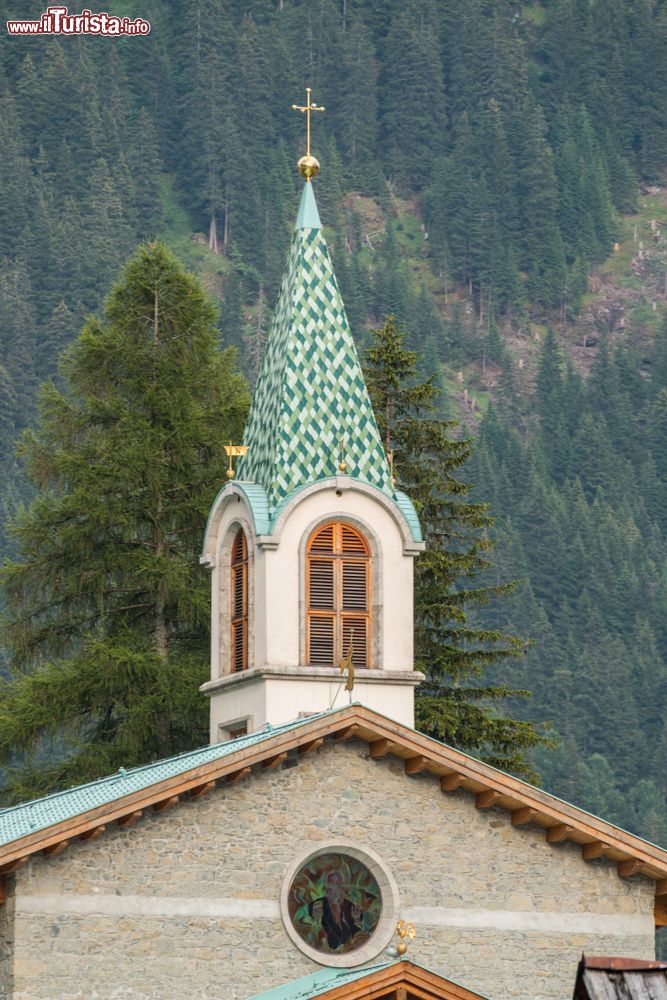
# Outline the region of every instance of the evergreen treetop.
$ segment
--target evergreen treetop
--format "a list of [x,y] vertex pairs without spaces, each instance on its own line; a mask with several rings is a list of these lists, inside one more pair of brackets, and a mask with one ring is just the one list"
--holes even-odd
[[417,560],[415,570],[415,667],[425,673],[424,692],[417,697],[417,728],[462,749],[482,756],[491,763],[537,779],[526,752],[545,741],[533,724],[506,717],[502,709],[506,699],[528,694],[488,678],[510,658],[523,655],[525,642],[495,629],[477,628],[471,621],[471,609],[511,590],[512,584],[475,586],[475,577],[489,566],[487,554],[491,546],[486,533],[493,522],[485,506],[469,500],[470,485],[457,478],[457,472],[470,455],[470,442],[452,438],[453,423],[438,418],[435,379],[419,380],[416,353],[405,349],[406,334],[390,316],[381,329],[373,331],[373,343],[367,352],[366,379],[386,450],[395,453],[395,469],[399,483],[416,505],[426,541],[426,550]]
[[[0,758],[7,764],[18,752],[23,766],[11,783],[10,795],[34,794],[191,747],[205,732],[205,709],[196,690],[208,671],[208,584],[197,558],[208,510],[225,474],[224,441],[240,438],[248,401],[244,380],[235,372],[233,353],[217,351],[216,313],[199,286],[161,244],[146,244],[132,257],[108,299],[101,320],[89,319],[62,364],[63,390],[48,382],[42,391],[40,424],[24,436],[20,449],[38,495],[12,526],[19,554],[2,569],[9,616],[4,630],[13,658],[13,676],[0,687]],[[47,747],[51,759],[46,767],[36,762]]]

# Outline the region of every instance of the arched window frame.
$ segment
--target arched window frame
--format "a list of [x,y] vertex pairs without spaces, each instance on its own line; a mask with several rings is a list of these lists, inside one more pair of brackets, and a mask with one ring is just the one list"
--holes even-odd
[[[363,527],[342,519],[320,522],[308,532],[305,548],[304,583],[304,662],[310,666],[337,666],[348,653],[349,637],[353,628],[354,663],[357,668],[369,668],[373,666],[375,638],[377,634],[377,621],[374,604],[373,546],[369,534]],[[316,541],[328,532],[333,534],[331,551],[316,547]],[[313,633],[313,625],[328,623],[332,623],[325,635]],[[331,573],[322,575],[323,564],[331,564]],[[313,655],[313,639],[318,641],[319,649],[317,655]],[[365,577],[362,587],[361,574]],[[330,648],[333,655],[326,655]]]
[[239,526],[233,538],[230,554],[230,669],[233,674],[248,669],[249,582],[248,577],[249,558],[247,537],[243,527]]

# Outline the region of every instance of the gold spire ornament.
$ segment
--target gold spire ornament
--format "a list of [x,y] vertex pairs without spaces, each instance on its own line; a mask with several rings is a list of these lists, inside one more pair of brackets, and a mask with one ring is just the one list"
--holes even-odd
[[233,458],[236,457],[245,455],[248,451],[248,446],[238,445],[232,445],[231,440],[229,444],[224,446],[225,451],[229,459],[229,466],[226,472],[226,476],[228,480],[232,480],[235,476],[235,471],[233,467]]
[[409,942],[412,942],[416,936],[416,929],[413,923],[407,923],[401,919],[396,926],[396,932],[400,939],[397,949],[397,953],[401,957],[406,954],[408,947],[407,938]]
[[338,466],[338,471],[342,473],[346,473],[348,467],[345,458],[346,437],[341,438],[340,451],[340,460]]
[[319,172],[320,166],[319,162],[315,157],[311,155],[310,148],[311,125],[310,118],[311,112],[324,112],[325,108],[316,104],[311,102],[311,97],[312,89],[308,86],[306,89],[307,96],[306,105],[304,106],[293,104],[292,109],[306,114],[307,128],[307,144],[306,155],[300,158],[297,164],[298,170],[308,183]]

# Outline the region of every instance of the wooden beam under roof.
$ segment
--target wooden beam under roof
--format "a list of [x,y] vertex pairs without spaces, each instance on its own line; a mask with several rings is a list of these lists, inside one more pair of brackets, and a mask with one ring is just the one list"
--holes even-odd
[[475,801],[476,808],[482,810],[490,808],[496,804],[500,798],[500,793],[495,790],[487,790],[476,794]]
[[513,826],[521,826],[531,823],[535,818],[537,814],[537,810],[534,808],[525,806],[515,809],[513,809],[511,815],[511,822]]
[[195,800],[210,793],[216,786],[216,781],[207,781],[189,790],[189,796],[191,800]]
[[371,742],[369,747],[371,759],[378,759],[382,758],[388,754],[392,747],[392,743],[386,739],[382,739]]
[[417,756],[407,758],[405,761],[405,771],[406,775],[415,775],[420,773],[426,769],[428,765],[427,759],[422,755],[415,755]]
[[178,803],[180,796],[178,795],[173,795],[153,805],[153,811],[157,813],[165,812],[173,808]]
[[635,858],[631,858],[618,862],[617,869],[619,876],[624,877],[630,877],[639,873],[642,866],[641,861]]
[[603,841],[593,841],[593,842],[582,845],[582,856],[584,860],[588,861],[596,859],[603,856],[611,845]]
[[118,818],[118,826],[124,828],[128,828],[134,825],[142,816],[142,810],[140,809],[125,814]]
[[102,824],[85,831],[79,835],[79,840],[86,842],[87,841],[95,841],[106,831],[106,825]]
[[568,824],[562,823],[547,828],[546,833],[546,839],[549,844],[558,843],[568,839],[574,828]]
[[226,775],[225,780],[227,784],[232,784],[244,778],[250,774],[253,769],[249,766],[242,767]]
[[440,782],[441,791],[448,793],[455,792],[463,786],[465,780],[464,776],[458,773],[450,773],[441,777]]
[[43,849],[42,853],[46,857],[54,858],[57,857],[65,851],[70,846],[70,839],[66,839],[54,844],[50,845]]

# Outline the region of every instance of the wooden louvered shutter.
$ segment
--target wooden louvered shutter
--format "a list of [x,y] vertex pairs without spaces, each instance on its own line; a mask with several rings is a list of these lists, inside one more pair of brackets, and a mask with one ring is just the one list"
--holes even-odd
[[353,655],[354,664],[359,667],[366,667],[368,662],[368,644],[367,640],[368,624],[368,565],[365,561],[342,561],[342,599],[341,614],[342,657],[346,656],[352,639]]
[[324,560],[312,559],[310,563],[310,610],[320,610],[335,611],[334,560]]
[[323,616],[311,616],[309,622],[309,636],[310,664],[315,665],[330,666],[334,665],[334,639],[335,621],[334,616],[327,617]]
[[334,555],[334,538],[336,525],[330,524],[319,530],[312,540],[310,547],[310,551],[314,553],[323,553],[329,555]]
[[241,671],[247,668],[248,595],[248,582],[247,578],[248,564],[247,542],[243,530],[239,529],[232,544],[231,565],[231,672]]
[[335,526],[339,528],[340,536],[339,551],[345,555],[350,555],[367,556],[367,546],[365,541],[357,530],[345,524]]
[[347,654],[352,641],[354,665],[361,668],[370,666],[370,562],[368,546],[364,538],[355,528],[343,523],[331,523],[317,530],[309,542],[307,560],[307,661],[313,665],[336,666]]

